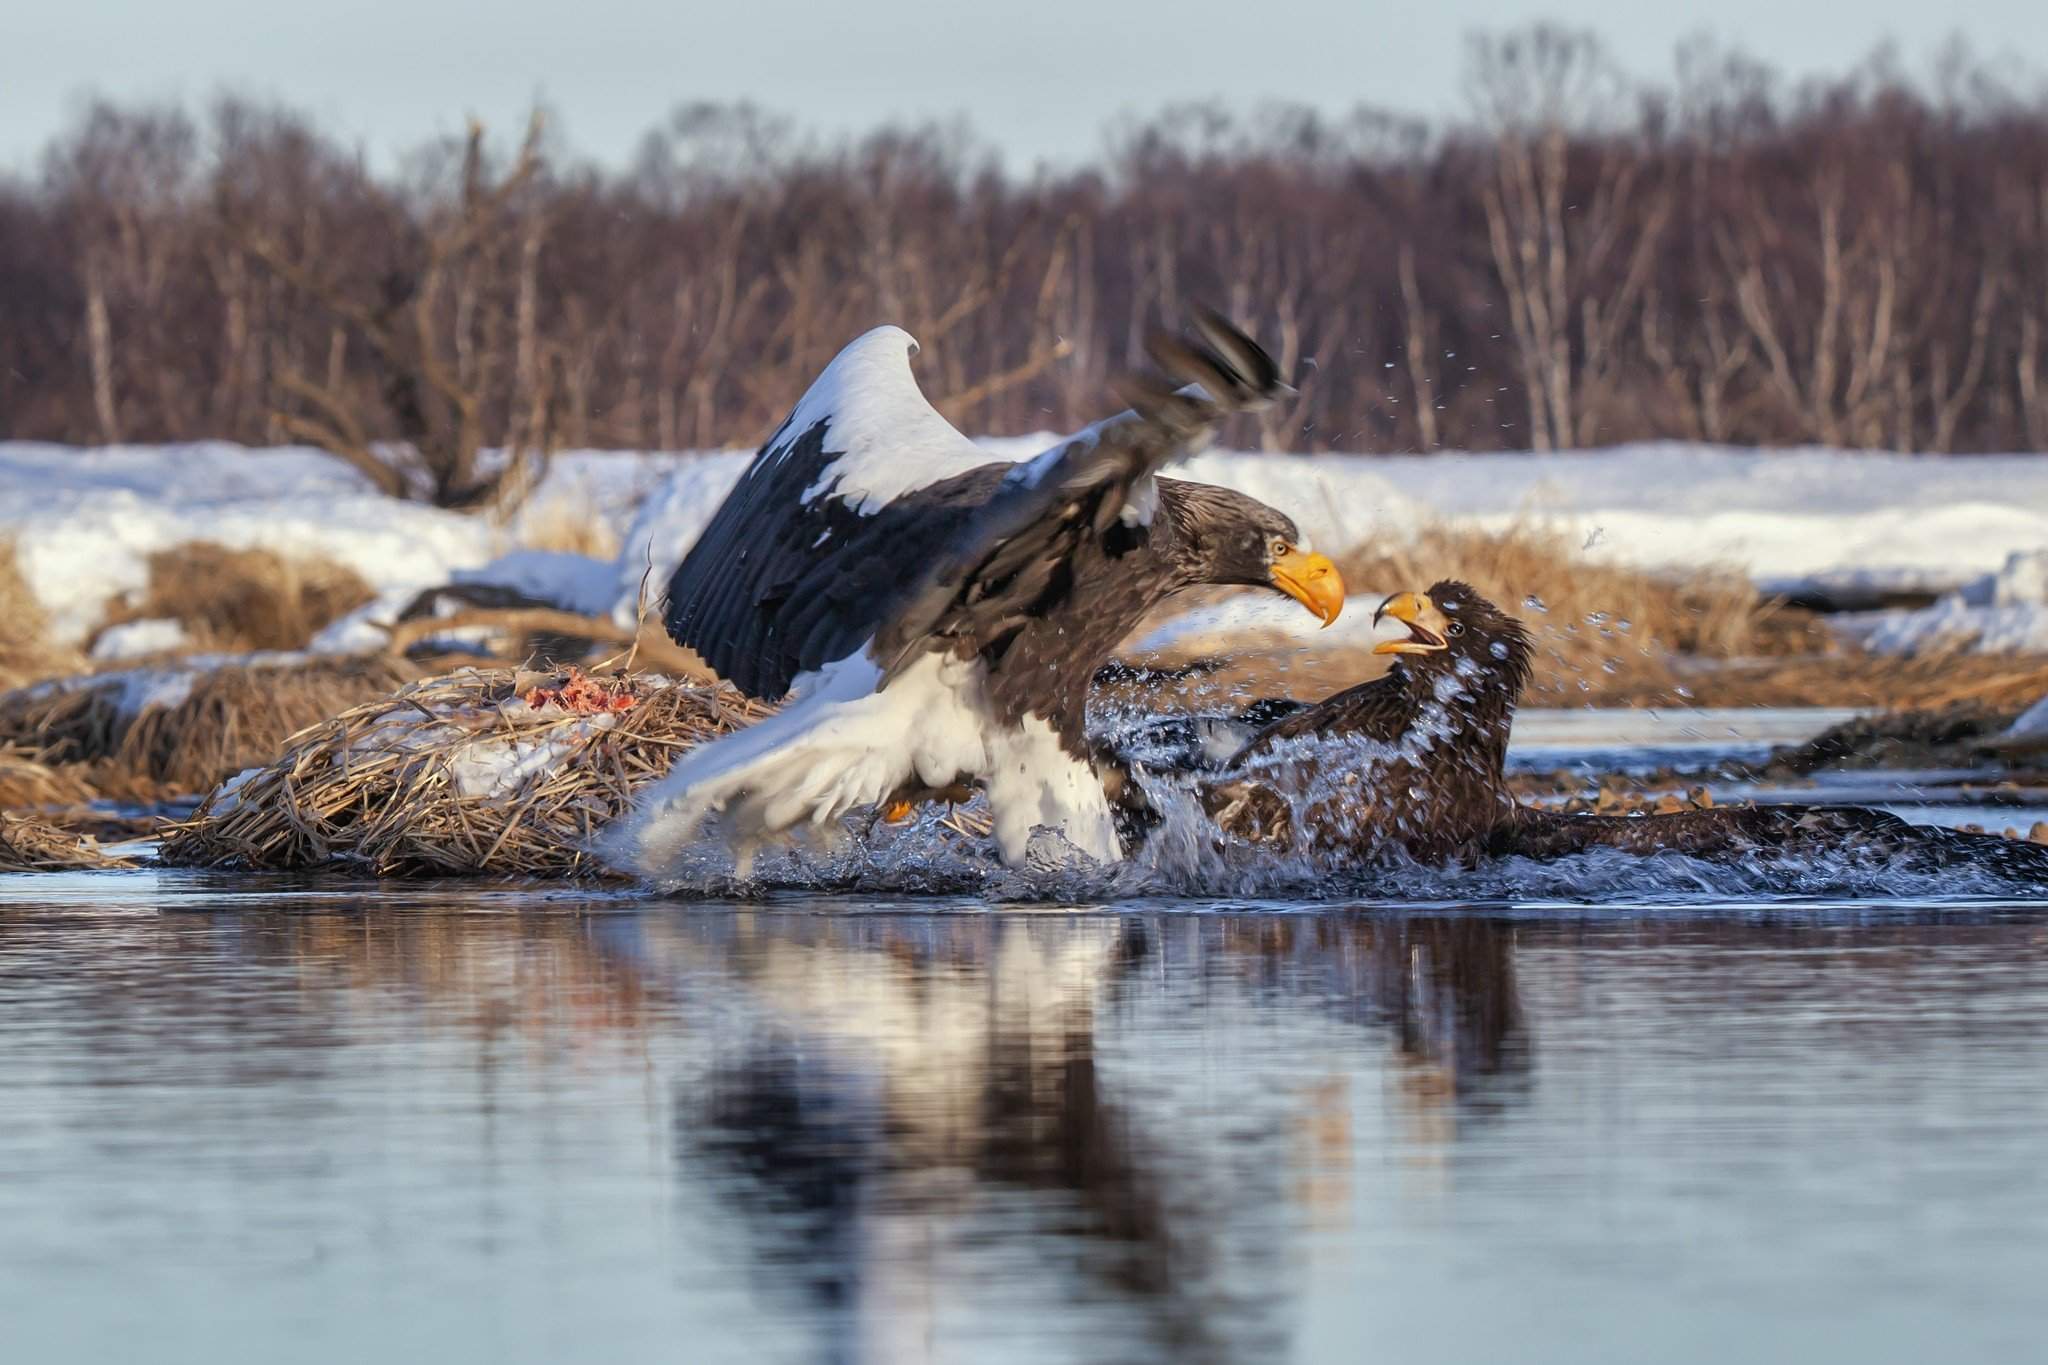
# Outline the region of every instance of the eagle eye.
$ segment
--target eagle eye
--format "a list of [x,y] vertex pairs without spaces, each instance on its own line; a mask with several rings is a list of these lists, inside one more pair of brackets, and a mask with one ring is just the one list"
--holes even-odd
[[1285,539],[1275,538],[1271,545],[1271,554],[1274,559],[1282,558],[1290,552],[1291,547]]
[[1448,637],[1461,637],[1465,629],[1461,622],[1454,620],[1447,624],[1445,632]]

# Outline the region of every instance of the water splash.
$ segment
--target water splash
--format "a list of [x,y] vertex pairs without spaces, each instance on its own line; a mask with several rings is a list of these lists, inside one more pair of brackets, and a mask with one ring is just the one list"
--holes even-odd
[[[1385,817],[1345,798],[1388,762],[1471,761],[1442,743],[1455,733],[1457,681],[1446,678],[1442,699],[1424,707],[1414,730],[1397,746],[1353,736],[1308,736],[1279,743],[1234,774],[1291,795],[1293,841],[1285,846],[1257,845],[1226,836],[1203,808],[1202,785],[1217,773],[1140,774],[1157,819],[1129,858],[1110,867],[1091,861],[1049,830],[1039,832],[1023,867],[1003,867],[990,840],[962,832],[935,806],[900,827],[849,819],[823,839],[761,851],[747,880],[734,878],[731,858],[715,839],[694,845],[659,890],[694,899],[829,893],[877,898],[969,897],[990,905],[1047,904],[1075,907],[1157,898],[1289,905],[1541,902],[1673,906],[1741,899],[1774,905],[1824,897],[1881,899],[1990,897],[2048,899],[2048,885],[2000,875],[1990,867],[1910,868],[1877,847],[1755,852],[1711,859],[1669,851],[1647,855],[1602,848],[1541,862],[1523,856],[1429,865],[1410,856],[1401,840],[1427,832],[1377,826]],[[1318,807],[1325,847],[1307,838],[1302,813]],[[965,812],[981,813],[979,798]]]

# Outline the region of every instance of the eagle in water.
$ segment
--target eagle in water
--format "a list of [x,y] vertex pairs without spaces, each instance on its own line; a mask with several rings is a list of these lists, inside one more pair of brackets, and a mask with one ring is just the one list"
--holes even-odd
[[1732,860],[1763,852],[1812,856],[1832,851],[1863,852],[1909,870],[1971,867],[2016,880],[2048,882],[2048,849],[1990,835],[1913,825],[1885,811],[1843,806],[1745,806],[1630,816],[1554,813],[1521,804],[1507,787],[1505,765],[1512,720],[1531,667],[1531,639],[1521,624],[1463,583],[1446,580],[1421,593],[1403,592],[1387,599],[1374,616],[1404,625],[1406,637],[1380,642],[1374,653],[1396,655],[1388,674],[1309,705],[1280,699],[1260,702],[1231,717],[1179,718],[1154,724],[1119,750],[1120,765],[1140,780],[1120,783],[1124,804],[1142,807],[1142,770],[1202,773],[1202,806],[1224,831],[1247,841],[1369,858],[1393,848],[1428,863],[1516,855],[1545,860],[1598,848]]
[[840,352],[760,450],[669,581],[665,621],[670,634],[749,696],[787,701],[774,717],[688,752],[623,823],[624,852],[640,871],[657,876],[714,815],[744,874],[761,841],[810,826],[831,831],[845,812],[985,789],[1002,860],[1022,863],[1035,829],[1051,827],[1081,853],[1108,862],[1122,851],[1084,728],[1088,684],[1111,650],[1161,601],[1192,585],[1251,585],[1290,595],[1328,625],[1344,605],[1343,581],[1329,558],[1311,551],[1288,516],[1233,490],[1158,477],[1161,467],[1205,445],[1228,415],[1261,408],[1290,392],[1267,353],[1219,316],[1201,313],[1191,336],[1155,338],[1151,354],[1162,373],[1123,384],[1130,408],[1022,462],[997,460],[956,431],[922,396],[909,368],[918,344],[895,326],[871,330]]

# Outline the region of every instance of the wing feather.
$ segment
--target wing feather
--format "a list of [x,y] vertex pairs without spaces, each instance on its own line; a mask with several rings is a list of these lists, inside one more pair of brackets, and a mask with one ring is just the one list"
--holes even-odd
[[[960,434],[926,402],[908,366],[917,343],[903,330],[887,326],[864,334],[837,356],[760,450],[669,580],[665,619],[670,635],[751,696],[781,696],[795,676],[850,653],[872,636],[889,603],[847,592],[848,578],[871,589],[880,577],[873,556],[920,538],[898,507],[904,497],[983,465],[1006,469]],[[819,582],[833,585],[830,608],[840,614],[838,629],[820,631],[812,618],[796,629],[788,616],[792,604],[815,602]]]

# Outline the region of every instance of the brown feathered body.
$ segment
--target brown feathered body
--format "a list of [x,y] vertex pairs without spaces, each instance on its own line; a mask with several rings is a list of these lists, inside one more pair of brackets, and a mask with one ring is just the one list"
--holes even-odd
[[1530,638],[1522,626],[1464,584],[1446,581],[1429,589],[1428,598],[1459,629],[1435,652],[1398,656],[1387,674],[1336,694],[1265,728],[1229,762],[1225,778],[1204,788],[1204,806],[1225,830],[1248,840],[1329,850],[1371,850],[1396,847],[1425,862],[1475,856],[1516,806],[1503,777],[1514,708],[1531,670]]
[[1459,627],[1438,651],[1400,655],[1388,673],[1266,724],[1201,788],[1205,808],[1225,832],[1252,842],[1366,862],[1396,851],[1429,864],[1513,855],[1544,860],[1605,848],[1643,856],[1672,852],[1723,863],[1766,857],[1811,860],[1846,854],[1900,872],[1971,870],[2013,881],[2048,884],[2048,848],[1976,833],[1913,825],[1885,811],[1833,806],[1737,806],[1669,814],[1614,816],[1566,814],[1524,806],[1513,797],[1506,782],[1506,752],[1515,709],[1528,678],[1532,645],[1525,628],[1462,583],[1442,582],[1428,590],[1428,601]]

